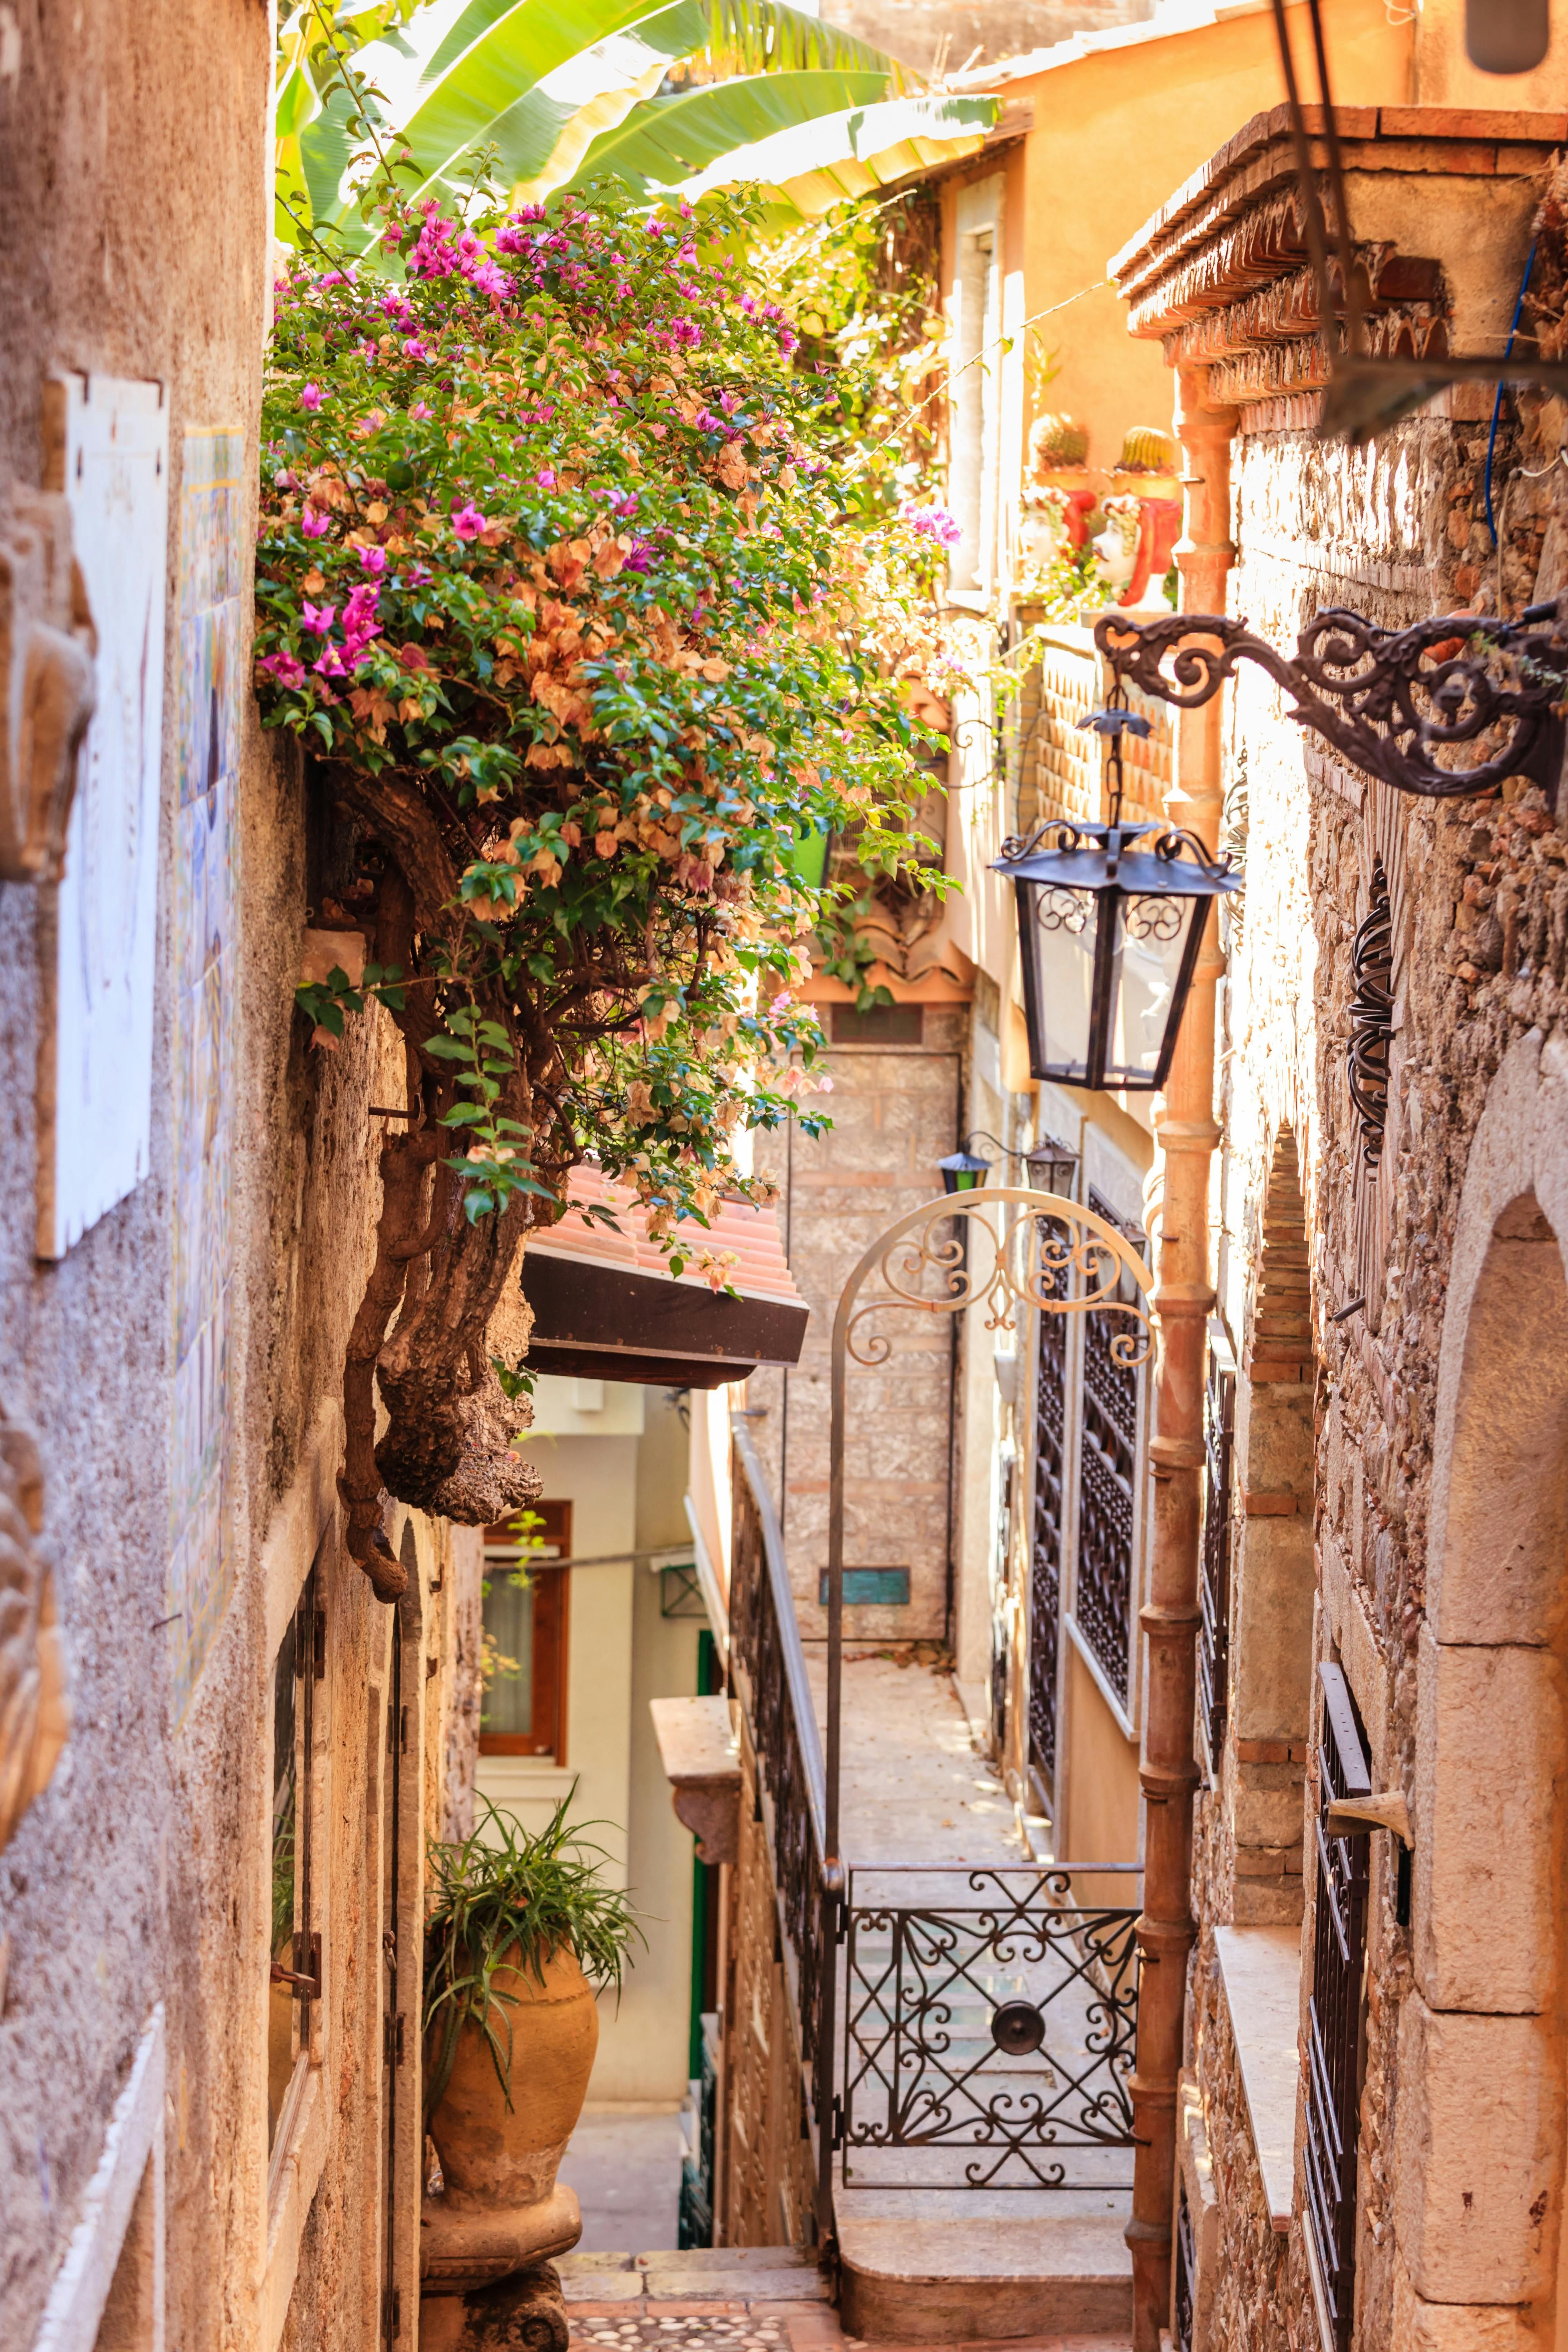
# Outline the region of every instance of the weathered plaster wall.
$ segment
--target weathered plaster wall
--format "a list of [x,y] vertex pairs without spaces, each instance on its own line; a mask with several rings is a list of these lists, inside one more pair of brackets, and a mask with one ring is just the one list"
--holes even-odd
[[[331,1055],[311,1053],[290,1003],[306,911],[306,788],[296,759],[262,736],[243,688],[237,789],[238,903],[228,1013],[236,1034],[229,1204],[228,1509],[234,1585],[188,1709],[177,1717],[169,1676],[172,1123],[180,1075],[172,1059],[180,453],[187,431],[222,425],[243,436],[243,546],[250,546],[265,302],[270,20],[261,0],[126,11],[103,0],[20,0],[0,21],[0,261],[5,283],[5,365],[0,372],[0,482],[39,482],[43,386],[57,368],[158,380],[170,409],[172,467],[163,748],[151,1175],[53,1267],[32,1260],[37,894],[0,885],[0,1079],[7,1182],[0,1227],[0,1402],[37,1429],[75,1724],[61,1764],[0,1862],[0,2342],[30,2346],[133,2051],[155,2001],[167,2010],[168,2342],[251,2347],[287,2342],[358,2347],[374,2330],[382,2285],[381,2049],[388,1927],[399,1936],[405,2023],[416,2006],[417,1900],[425,1832],[465,1823],[477,1655],[478,1553],[470,1537],[418,1528],[415,1586],[400,1617],[408,1747],[387,1717],[393,1618],[333,1545],[334,1394],[367,1257],[378,1130],[366,1111],[400,1067],[378,1016]],[[270,1668],[283,1625],[321,1534],[327,1647],[318,1717],[320,1906],[329,1989],[294,2190],[266,2177],[267,1976],[270,1924]],[[416,2032],[400,2089],[404,2294],[416,2256]],[[402,1780],[402,1906],[382,1916],[391,1759]]]

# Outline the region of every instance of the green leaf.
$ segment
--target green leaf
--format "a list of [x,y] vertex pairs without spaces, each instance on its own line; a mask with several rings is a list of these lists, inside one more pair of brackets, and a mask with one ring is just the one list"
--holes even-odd
[[[671,158],[661,181],[650,168],[641,188],[668,187],[692,201],[720,187],[754,180],[806,217],[819,217],[843,200],[893,183],[936,162],[977,150],[997,116],[997,100],[988,95],[904,97],[879,102],[854,102],[862,93],[847,87],[853,76],[767,77],[799,89],[793,119],[763,84],[720,85],[715,90],[693,93],[690,114],[661,139],[652,124],[647,146],[636,152],[651,164],[660,144]],[[756,93],[755,102],[736,109],[727,119],[740,134],[721,142],[721,127],[726,119],[715,106],[700,111],[698,99],[712,100],[742,90]],[[710,121],[711,148],[682,171],[672,168],[685,152],[695,151],[702,127]],[[622,133],[628,144],[650,110],[643,109],[628,119]],[[837,100],[830,86],[838,79],[847,87]]]

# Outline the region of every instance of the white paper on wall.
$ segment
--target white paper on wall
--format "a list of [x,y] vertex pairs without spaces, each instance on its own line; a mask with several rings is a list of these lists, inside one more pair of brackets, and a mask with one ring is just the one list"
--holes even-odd
[[39,1155],[37,1255],[55,1260],[149,1174],[158,856],[168,551],[169,414],[160,383],[70,374],[53,386],[56,460],[72,511],[73,540],[97,633],[97,707],[79,756],[64,876],[56,888],[40,893],[39,938],[43,1006],[37,1095]]

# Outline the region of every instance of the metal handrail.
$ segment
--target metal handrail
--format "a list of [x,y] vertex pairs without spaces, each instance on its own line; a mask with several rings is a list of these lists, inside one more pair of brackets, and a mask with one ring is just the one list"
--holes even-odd
[[818,1862],[826,1853],[826,1773],[824,1755],[800,1636],[777,1511],[743,1414],[732,1412],[731,1421],[734,1450],[758,1517],[789,1696],[805,1772]]

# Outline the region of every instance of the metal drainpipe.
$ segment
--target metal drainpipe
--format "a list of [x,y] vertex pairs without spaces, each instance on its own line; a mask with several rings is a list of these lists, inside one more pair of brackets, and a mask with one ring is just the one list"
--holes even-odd
[[[1148,1643],[1148,1677],[1140,1771],[1144,1817],[1144,1894],[1137,1937],[1142,1959],[1132,2093],[1136,2142],[1132,2218],[1126,2233],[1134,2268],[1134,2352],[1158,2352],[1160,2329],[1169,2322],[1177,2083],[1183,2057],[1186,1968],[1195,1932],[1190,1905],[1194,1761],[1195,1679],[1205,1329],[1215,1297],[1208,1259],[1209,1163],[1221,1134],[1214,1118],[1215,988],[1225,967],[1212,910],[1163,1105],[1154,1115],[1166,1172],[1154,1297],[1160,1332],[1155,1435],[1150,1449],[1156,1494],[1149,1598],[1139,1617]],[[1237,412],[1205,407],[1206,371],[1179,369],[1175,426],[1185,456],[1186,529],[1175,552],[1186,611],[1221,612],[1234,551],[1229,536],[1229,446]],[[1167,816],[1215,848],[1222,812],[1222,697],[1178,716],[1174,781],[1164,803]]]

